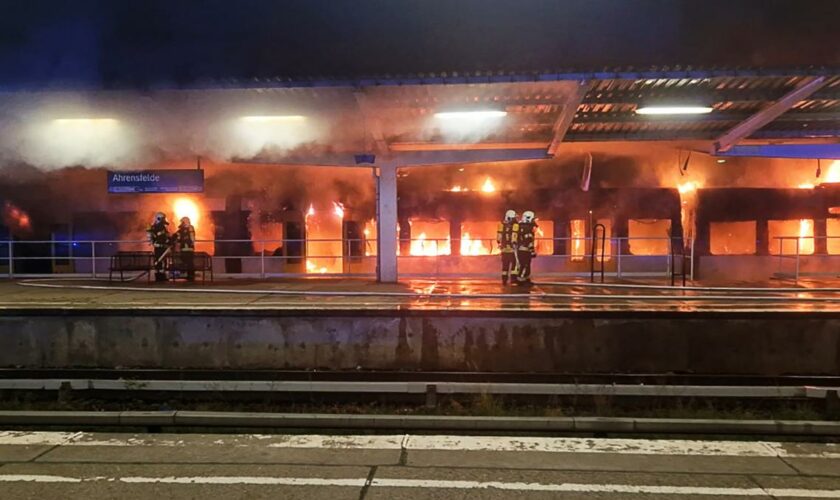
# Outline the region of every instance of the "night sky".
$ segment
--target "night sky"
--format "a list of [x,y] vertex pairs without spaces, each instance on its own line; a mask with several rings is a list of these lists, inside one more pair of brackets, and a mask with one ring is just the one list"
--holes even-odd
[[73,1],[5,0],[0,17],[0,85],[1,89],[85,87],[90,88],[143,88],[161,86],[193,86],[219,79],[334,77],[405,75],[427,72],[582,70],[618,66],[644,68],[661,65],[780,67],[795,66],[840,66],[840,0],[337,0],[145,0]]

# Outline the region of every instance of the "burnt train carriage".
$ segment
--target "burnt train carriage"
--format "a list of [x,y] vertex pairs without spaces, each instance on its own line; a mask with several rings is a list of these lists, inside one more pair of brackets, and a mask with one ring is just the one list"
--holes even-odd
[[[498,221],[507,209],[535,210],[540,228],[538,235],[538,253],[542,255],[569,256],[569,259],[538,260],[538,269],[550,272],[581,272],[587,269],[593,225],[599,223],[605,225],[607,238],[605,251],[608,268],[617,268],[615,256],[620,253],[630,259],[636,258],[637,271],[657,269],[661,272],[665,270],[661,257],[670,253],[669,237],[682,238],[681,204],[678,190],[665,188],[597,188],[585,192],[575,188],[560,189],[539,189],[515,192],[442,191],[437,193],[401,193],[398,206],[401,255],[428,256],[471,256],[497,253],[493,242]],[[428,252],[426,248],[418,248],[417,241],[436,238],[438,251]],[[410,264],[411,271],[420,273],[430,271]],[[477,246],[484,251],[476,252],[475,240],[489,243]],[[658,260],[659,264],[643,263],[644,256],[650,261]],[[468,265],[486,273],[489,269]],[[442,266],[436,262],[434,270],[438,271]],[[458,265],[467,265],[463,260]],[[458,267],[452,266],[453,273]]]
[[697,236],[695,244],[696,269],[700,277],[719,275],[748,279],[765,278],[769,272],[789,272],[792,265],[779,257],[801,255],[802,272],[831,271],[832,262],[827,256],[840,255],[840,184],[823,184],[811,189],[742,188],[719,188],[698,190],[696,215]]

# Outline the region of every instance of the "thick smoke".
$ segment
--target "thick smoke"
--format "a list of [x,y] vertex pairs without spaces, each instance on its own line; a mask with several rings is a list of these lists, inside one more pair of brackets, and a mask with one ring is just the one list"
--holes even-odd
[[[165,91],[149,93],[123,92],[76,93],[70,92],[36,93],[7,93],[0,96],[0,158],[6,163],[13,162],[24,163],[48,170],[78,165],[127,169],[144,167],[162,162],[202,156],[221,162],[263,156],[278,158],[294,153],[299,148],[311,150],[315,144],[336,147],[332,128],[346,125],[341,98],[335,95],[299,96],[293,91],[226,90],[222,91]],[[328,122],[320,113],[322,109],[329,109],[333,114]]]

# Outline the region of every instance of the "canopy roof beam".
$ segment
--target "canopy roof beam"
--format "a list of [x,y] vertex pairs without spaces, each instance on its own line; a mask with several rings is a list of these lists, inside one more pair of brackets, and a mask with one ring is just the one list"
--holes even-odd
[[824,86],[827,81],[826,76],[818,76],[809,79],[799,86],[786,94],[776,102],[749,117],[715,140],[712,146],[712,155],[721,152],[725,152],[742,140],[748,137],[786,112],[797,103],[805,99]]
[[556,119],[553,128],[554,134],[552,140],[547,149],[548,156],[553,157],[564,138],[572,123],[580,105],[586,95],[592,87],[592,81],[579,81],[576,88],[563,105],[562,109]]

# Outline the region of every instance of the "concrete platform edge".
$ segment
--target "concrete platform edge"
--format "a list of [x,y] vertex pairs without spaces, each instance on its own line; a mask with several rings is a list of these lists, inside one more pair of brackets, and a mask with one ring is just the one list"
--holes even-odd
[[361,415],[183,411],[141,412],[134,411],[116,412],[73,411],[0,411],[0,426],[58,426],[85,427],[106,426],[282,428],[395,430],[558,432],[665,434],[732,434],[826,436],[840,436],[840,421],[729,420],[717,419],[673,419],[590,417],[478,417],[411,415]]

